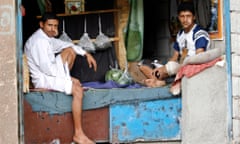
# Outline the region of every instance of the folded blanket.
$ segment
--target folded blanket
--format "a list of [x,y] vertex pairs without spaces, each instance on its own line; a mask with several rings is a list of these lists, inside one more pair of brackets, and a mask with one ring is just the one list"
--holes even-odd
[[182,77],[187,76],[185,77],[189,78],[195,75],[208,68],[212,66],[216,63],[221,60],[221,57],[219,57],[211,61],[205,63],[199,64],[190,64],[182,66],[179,70],[172,85],[170,89],[170,92],[174,95],[178,95],[180,93],[181,85],[181,81]]

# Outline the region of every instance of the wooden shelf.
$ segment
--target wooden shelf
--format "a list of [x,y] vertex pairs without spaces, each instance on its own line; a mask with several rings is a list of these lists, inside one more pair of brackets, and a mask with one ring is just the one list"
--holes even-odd
[[[111,9],[107,10],[101,10],[91,11],[87,11],[81,12],[77,14],[67,14],[65,13],[59,14],[56,15],[62,17],[68,16],[72,16],[81,15],[93,14],[108,13],[119,12],[119,10],[117,9]],[[37,18],[41,18],[41,16],[37,16]]]
[[[81,15],[95,14],[108,13],[117,13],[121,10],[119,9],[109,9],[105,10],[99,10],[89,11],[85,11],[75,14],[62,13],[58,13],[57,16],[62,17],[76,16]],[[119,37],[110,37],[110,40],[113,42],[117,42],[119,41]],[[74,44],[77,44],[79,41],[80,40],[72,40]],[[43,16],[36,16],[37,19],[38,17],[38,19],[42,17]],[[93,43],[95,40],[95,39],[91,39]]]

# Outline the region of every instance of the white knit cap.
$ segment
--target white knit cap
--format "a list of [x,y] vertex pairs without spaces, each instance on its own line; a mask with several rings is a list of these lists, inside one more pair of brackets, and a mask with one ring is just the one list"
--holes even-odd
[[175,75],[178,71],[180,67],[180,64],[174,61],[168,61],[166,65],[165,64],[167,72],[169,76]]

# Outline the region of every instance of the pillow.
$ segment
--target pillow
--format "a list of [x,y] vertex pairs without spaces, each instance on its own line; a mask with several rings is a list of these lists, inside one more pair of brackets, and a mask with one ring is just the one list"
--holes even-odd
[[198,64],[205,63],[211,61],[224,54],[224,49],[222,48],[213,48],[215,49],[211,49],[205,52],[203,52],[193,56],[188,57],[187,56],[183,62],[182,66],[189,64]]

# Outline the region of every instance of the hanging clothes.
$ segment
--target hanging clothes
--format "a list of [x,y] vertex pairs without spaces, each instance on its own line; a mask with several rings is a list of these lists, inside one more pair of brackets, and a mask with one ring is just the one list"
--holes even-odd
[[44,12],[45,14],[45,8],[46,10],[45,5],[45,0],[37,0],[38,6],[40,10],[41,15],[43,15]]
[[127,60],[130,61],[137,61],[141,60],[142,56],[143,46],[143,31],[144,23],[143,19],[144,19],[143,13],[144,15],[143,6],[143,0],[129,0],[130,6],[131,7],[130,11],[130,15],[128,21],[128,25],[125,34],[125,41],[127,53]]
[[52,12],[52,4],[50,0],[45,0],[45,11],[48,12]]
[[169,0],[169,8],[170,6],[169,13],[169,27],[170,33],[172,37],[175,37],[180,29],[181,29],[181,25],[178,19],[178,14],[177,12],[178,4],[177,0]]
[[211,20],[211,0],[193,0],[194,7],[195,9],[196,19],[196,23],[197,23],[203,27],[203,28],[207,29],[210,24]]

